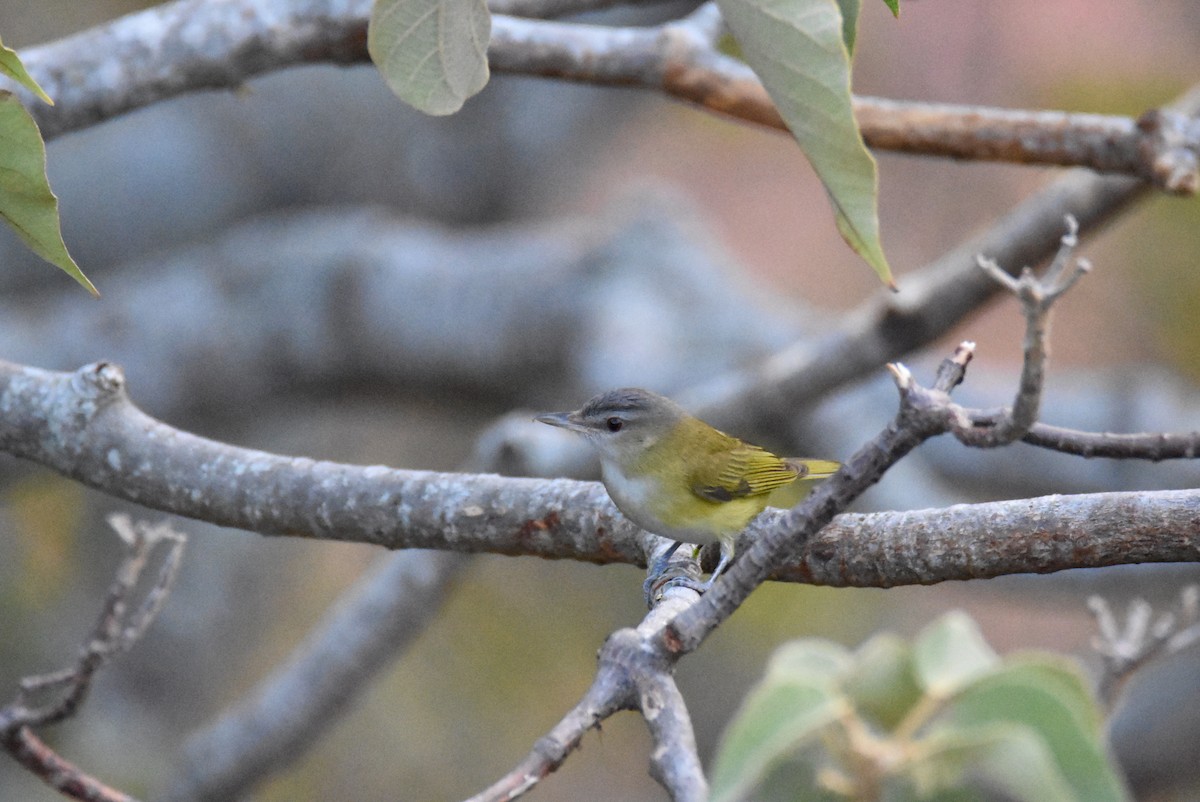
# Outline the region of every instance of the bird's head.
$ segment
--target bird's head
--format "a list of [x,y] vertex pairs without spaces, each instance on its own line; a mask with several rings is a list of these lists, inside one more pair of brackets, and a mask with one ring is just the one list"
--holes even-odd
[[576,411],[538,415],[534,420],[583,434],[602,458],[623,466],[636,463],[650,447],[672,433],[679,426],[690,420],[690,416],[674,402],[667,398],[639,388],[621,388],[597,395]]

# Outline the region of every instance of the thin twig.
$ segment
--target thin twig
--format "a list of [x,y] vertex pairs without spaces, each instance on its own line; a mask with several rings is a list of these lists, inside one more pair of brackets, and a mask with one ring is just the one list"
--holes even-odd
[[[114,658],[128,650],[143,634],[161,608],[180,564],[185,537],[164,524],[133,523],[127,516],[115,514],[108,519],[110,524],[126,545],[127,553],[105,598],[100,615],[73,668],[21,679],[16,700],[0,709],[0,743],[23,765],[61,792],[78,799],[108,802],[124,802],[133,798],[108,787],[59,756],[34,735],[32,728],[61,722],[74,715],[85,700],[96,672]],[[166,544],[167,549],[157,574],[141,598],[130,608],[133,595],[142,579],[150,557],[159,544]],[[33,695],[59,694],[39,705],[30,702]]]
[[1066,218],[1067,232],[1061,239],[1061,247],[1042,277],[1036,276],[1030,267],[1023,268],[1018,278],[1013,278],[992,260],[981,255],[976,258],[980,268],[1019,300],[1026,320],[1023,367],[1019,385],[1012,408],[998,418],[989,414],[990,426],[965,426],[955,433],[964,443],[985,447],[1005,445],[1022,438],[1039,417],[1048,354],[1046,347],[1049,332],[1050,310],[1055,301],[1071,288],[1090,268],[1090,263],[1078,258],[1070,270],[1067,266],[1078,243],[1078,222],[1069,214]]
[[104,784],[58,754],[26,727],[21,727],[14,731],[1,736],[4,748],[23,766],[50,786],[65,796],[87,802],[137,802],[136,798]]

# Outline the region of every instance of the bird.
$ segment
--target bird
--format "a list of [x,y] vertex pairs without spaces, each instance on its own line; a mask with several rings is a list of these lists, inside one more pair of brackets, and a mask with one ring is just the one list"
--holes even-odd
[[768,506],[792,506],[805,496],[815,482],[830,477],[841,467],[838,462],[819,459],[784,458],[720,431],[692,415],[671,399],[644,389],[629,387],[598,394],[576,411],[538,414],[534,420],[582,435],[599,457],[602,482],[615,505],[625,517],[646,531],[676,541],[653,566],[643,588],[649,606],[654,605],[656,585],[672,555],[685,542],[698,547],[719,542],[722,556],[707,582],[703,584],[679,577],[665,584],[678,584],[701,591],[707,591],[733,560],[737,535]]

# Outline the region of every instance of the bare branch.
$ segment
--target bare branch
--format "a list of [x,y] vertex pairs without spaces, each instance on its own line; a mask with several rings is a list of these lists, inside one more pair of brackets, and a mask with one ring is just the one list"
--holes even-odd
[[1167,611],[1154,618],[1152,606],[1145,599],[1135,598],[1129,605],[1124,626],[1120,625],[1108,602],[1100,596],[1089,596],[1088,605],[1096,619],[1099,632],[1092,640],[1093,647],[1103,660],[1105,670],[1100,685],[1101,696],[1110,707],[1114,705],[1129,677],[1145,664],[1156,658],[1178,653],[1200,640],[1200,586],[1188,585],[1181,593],[1178,611]]
[[680,802],[703,802],[709,798],[707,782],[700,762],[690,717],[686,704],[672,675],[664,670],[648,675],[639,685],[639,708],[647,723],[655,746],[651,752],[651,775],[670,793],[671,799]]
[[973,426],[962,427],[955,434],[965,443],[990,447],[1022,439],[1035,445],[1084,455],[1150,459],[1189,458],[1196,454],[1197,434],[1171,435],[1166,434],[1118,435],[1080,432],[1038,424],[1047,353],[1045,343],[1048,336],[1050,309],[1055,300],[1071,288],[1092,267],[1086,259],[1075,259],[1073,268],[1069,268],[1072,253],[1078,244],[1078,224],[1072,216],[1067,215],[1068,231],[1058,252],[1041,278],[1036,277],[1028,266],[1023,269],[1018,279],[1014,279],[992,260],[981,255],[976,259],[984,272],[1015,295],[1021,303],[1026,320],[1025,355],[1020,385],[1012,408],[999,413],[990,412],[973,416]]
[[1170,459],[1194,459],[1200,456],[1200,432],[1178,433],[1152,433],[1122,434],[1086,432],[1038,423],[1021,439],[1028,444],[1088,458],[1097,457],[1158,461]]
[[590,729],[598,729],[602,721],[620,710],[637,709],[645,718],[655,744],[651,759],[651,772],[670,793],[672,798],[681,802],[702,802],[708,798],[708,789],[699,758],[689,714],[671,674],[671,662],[650,646],[666,622],[688,605],[676,599],[668,599],[648,614],[637,629],[621,629],[609,636],[599,654],[596,678],[580,702],[545,736],[538,740],[529,754],[511,771],[483,792],[471,798],[468,802],[507,802],[524,794],[561,765]]
[[[328,62],[342,64],[368,61],[365,32],[370,6],[369,0],[240,0],[216,4],[195,0],[177,0],[21,54],[30,73],[56,101],[54,108],[38,104],[31,107],[47,139],[185,92],[237,87],[258,74],[304,63]],[[1129,174],[1180,194],[1196,192],[1200,126],[1172,111],[1154,111],[1137,121],[1121,117],[910,104],[859,97],[854,106],[866,141],[871,147],[967,158],[1088,167],[1099,172]],[[601,85],[629,86],[657,90],[722,114],[783,130],[785,126],[761,83],[746,65],[715,50],[713,11],[703,9],[692,17],[651,28],[617,28],[494,16],[489,56],[493,70],[558,78]]]
[[[32,728],[60,722],[74,715],[87,696],[94,674],[113,658],[128,650],[145,631],[163,604],[180,563],[185,537],[165,525],[133,524],[127,516],[115,515],[108,520],[126,545],[128,551],[106,596],[100,616],[74,667],[49,674],[23,678],[15,701],[0,709],[0,744],[22,764],[57,790],[73,798],[103,802],[124,802],[132,798],[103,784],[59,756],[32,733]],[[161,542],[168,546],[157,575],[135,607],[130,609],[131,600],[141,580],[151,555]],[[38,705],[31,702],[32,696],[59,695]]]
[[987,416],[991,424],[986,428],[968,425],[959,428],[955,433],[963,443],[985,447],[993,447],[1010,443],[1024,436],[1039,417],[1048,354],[1046,344],[1049,331],[1050,310],[1054,302],[1073,286],[1078,279],[1091,268],[1085,260],[1076,260],[1072,270],[1066,269],[1071,256],[1078,243],[1078,222],[1069,214],[1066,219],[1068,231],[1062,238],[1061,247],[1042,277],[1038,278],[1030,267],[1023,268],[1018,279],[1014,279],[993,261],[981,255],[977,257],[978,264],[987,274],[1017,297],[1021,304],[1026,321],[1023,367],[1020,382],[1013,405],[1002,417]]
[[[1049,573],[1086,565],[1092,567],[1153,562],[1200,562],[1200,491],[1176,491],[1146,491],[1047,497],[951,506],[943,509],[839,515],[808,543],[797,559],[774,571],[774,579],[832,586],[885,587],[984,578],[1023,573]],[[738,543],[742,551],[764,531],[780,526],[782,513],[768,511]]]
[[22,765],[64,796],[89,802],[138,802],[135,798],[102,783],[59,755],[29,729],[21,727],[10,733],[2,736],[4,748]]
[[[218,443],[175,429],[145,415],[127,399],[119,369],[110,365],[89,366],[69,375],[0,363],[0,450],[38,462],[107,493],[168,512],[263,533],[366,542],[393,548],[434,548],[453,551],[514,554],[644,566],[646,549],[658,542],[622,518],[599,483],[398,470],[290,458]],[[844,515],[834,522],[835,543],[819,539],[781,575],[793,580],[874,586],[964,578],[964,559],[977,576],[1137,562],[1193,560],[1200,490],[1129,494],[1115,493],[1022,500],[917,512]],[[915,544],[940,532],[957,538],[913,563],[923,568],[915,573],[905,567]],[[1065,544],[1063,549],[1028,551],[1030,543],[1022,539],[1033,519],[1049,542]],[[774,528],[786,523],[770,510],[761,520]],[[1106,527],[1105,521],[1129,523],[1126,533]]]

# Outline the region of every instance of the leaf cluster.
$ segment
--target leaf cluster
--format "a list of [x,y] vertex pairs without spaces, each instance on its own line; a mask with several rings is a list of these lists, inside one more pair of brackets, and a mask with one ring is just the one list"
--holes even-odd
[[893,634],[876,635],[853,652],[835,643],[814,639],[787,643],[775,653],[761,682],[751,692],[725,733],[713,770],[712,801],[725,802],[749,797],[752,791],[781,786],[780,776],[802,777],[807,787],[789,787],[789,797],[807,800],[956,800],[998,797],[1012,800],[1114,802],[1130,798],[1107,756],[1102,734],[1102,715],[1078,668],[1064,657],[1046,653],[1029,653],[1000,658],[984,640],[976,624],[963,612],[951,612],[932,623],[910,644]]

